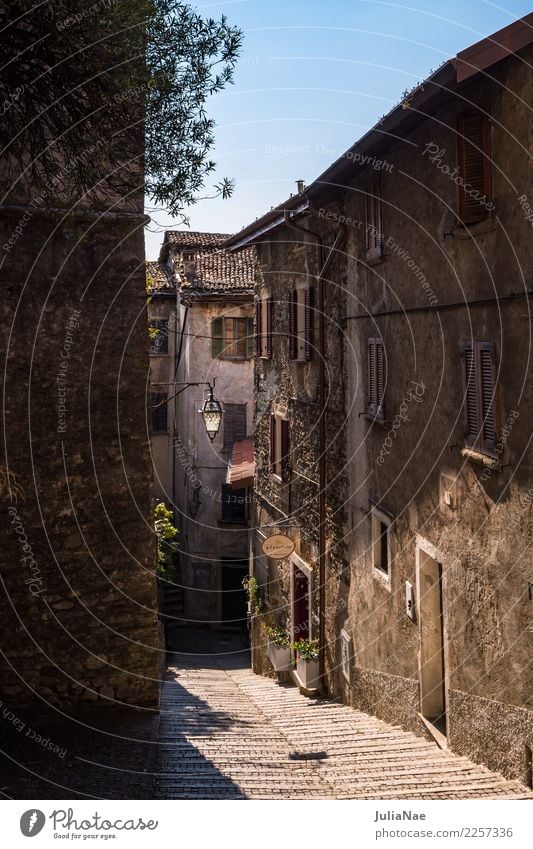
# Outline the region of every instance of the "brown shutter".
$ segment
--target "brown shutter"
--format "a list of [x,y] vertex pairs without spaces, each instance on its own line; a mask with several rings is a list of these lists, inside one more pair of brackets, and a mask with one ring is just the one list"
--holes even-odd
[[305,289],[305,361],[311,361],[313,354],[313,337],[314,315],[314,290],[312,286]]
[[270,460],[271,472],[275,472],[276,454],[276,418],[273,414],[270,417]]
[[458,185],[458,217],[462,223],[469,224],[479,221],[487,217],[491,211],[487,207],[492,201],[491,157],[490,144],[490,125],[487,117],[480,112],[473,112],[459,117],[457,121],[457,157],[459,173],[464,185]]
[[289,422],[282,418],[281,423],[281,476],[283,480],[287,480],[289,476],[289,455],[290,451],[289,440]]
[[465,346],[463,350],[463,382],[464,404],[464,427],[465,445],[472,448],[476,447],[479,430],[478,394],[475,343],[470,345]]
[[248,316],[245,323],[246,329],[246,338],[245,355],[246,359],[251,359],[254,354],[254,319]]
[[266,356],[270,359],[272,356],[272,329],[273,307],[273,298],[269,297],[266,302],[266,348]]
[[260,299],[256,303],[256,353],[258,357],[262,357],[262,303]]
[[375,339],[369,337],[367,345],[367,401],[368,411],[370,415],[375,415],[375,411],[377,407],[376,378],[375,355]]
[[296,334],[297,326],[297,294],[296,290],[292,289],[289,294],[289,358],[293,360],[297,359],[297,338]]
[[379,183],[373,183],[368,188],[368,193],[366,199],[366,244],[367,252],[375,256],[381,255],[382,251],[383,231],[381,205],[381,187]]
[[385,379],[384,356],[383,340],[380,338],[369,338],[367,352],[368,386],[368,412],[371,416],[382,419],[384,418],[384,391]]
[[375,339],[376,355],[376,395],[377,407],[376,414],[378,418],[384,418],[384,408],[383,410],[385,376],[384,375],[384,356],[383,343],[382,339]]
[[495,375],[495,364],[494,345],[489,342],[478,342],[480,401],[480,421],[481,425],[480,442],[481,449],[484,453],[493,454],[496,448],[496,430],[495,399],[496,384]]

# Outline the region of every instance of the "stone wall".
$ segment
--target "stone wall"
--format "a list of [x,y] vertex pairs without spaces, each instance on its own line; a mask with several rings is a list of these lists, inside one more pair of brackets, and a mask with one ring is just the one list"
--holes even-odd
[[[102,705],[130,704],[150,707],[158,705],[160,653],[152,514],[153,493],[146,408],[148,353],[142,215],[95,216],[57,215],[43,211],[33,214],[9,250],[3,250],[0,271],[2,294],[0,327],[4,369],[4,423],[2,453],[2,590],[0,604],[2,665],[1,688],[4,704],[24,704],[40,698],[56,706],[98,701]],[[25,210],[0,210],[0,245],[7,244]]]

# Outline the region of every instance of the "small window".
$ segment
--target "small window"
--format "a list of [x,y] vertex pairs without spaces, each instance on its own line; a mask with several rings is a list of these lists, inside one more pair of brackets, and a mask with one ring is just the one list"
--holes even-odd
[[302,361],[311,361],[313,352],[314,306],[314,291],[313,287],[294,289],[289,292],[289,355],[291,360]]
[[289,422],[277,415],[271,415],[271,437],[270,454],[271,470],[272,474],[284,481],[288,479],[289,475]]
[[186,263],[191,263],[195,261],[195,252],[186,251],[182,253],[183,261]]
[[369,185],[366,197],[366,247],[367,259],[372,259],[382,256],[383,238],[382,207],[381,200],[381,188],[379,182]]
[[253,356],[253,319],[249,318],[217,318],[212,321],[212,357],[239,360],[248,359]]
[[257,301],[256,306],[256,352],[258,357],[263,358],[270,359],[272,355],[272,325],[273,299],[270,297],[265,297]]
[[457,123],[457,160],[460,179],[457,180],[458,192],[458,217],[461,224],[472,224],[488,217],[493,210],[490,139],[490,126],[487,116],[477,111],[459,116]]
[[390,580],[391,555],[390,557],[390,535],[391,519],[385,514],[373,507],[371,511],[372,535],[372,559],[374,569]]
[[152,330],[153,338],[150,339],[150,344],[149,351],[151,355],[168,354],[168,319],[149,319],[149,326]]
[[161,393],[151,393],[152,421],[152,433],[165,433],[168,431],[167,410],[167,395],[166,391]]
[[223,522],[233,523],[237,523],[241,524],[246,522],[246,489],[232,489],[228,484],[222,484],[222,507],[221,518]]
[[246,424],[246,417],[247,409],[246,404],[228,404],[224,403],[223,427],[224,431],[224,449],[230,449],[233,443],[245,439],[247,427]]
[[384,363],[384,347],[382,338],[368,338],[367,355],[367,414],[375,419],[384,420],[384,388],[385,384]]
[[475,341],[465,346],[463,350],[464,429],[465,446],[491,456],[497,456],[496,443],[496,406],[495,402],[496,388],[496,377],[494,345],[489,342],[479,342]]

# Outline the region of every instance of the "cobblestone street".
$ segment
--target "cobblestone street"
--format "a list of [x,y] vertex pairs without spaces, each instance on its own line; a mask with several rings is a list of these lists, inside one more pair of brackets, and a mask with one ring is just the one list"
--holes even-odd
[[351,799],[396,799],[533,798],[533,794],[517,782],[508,781],[469,760],[439,749],[436,745],[365,714],[330,701],[307,699],[295,687],[279,685],[276,681],[255,675],[248,667],[244,652],[212,655],[175,655],[170,663],[163,688],[157,772],[154,783],[155,798],[246,799],[301,799],[324,798]]

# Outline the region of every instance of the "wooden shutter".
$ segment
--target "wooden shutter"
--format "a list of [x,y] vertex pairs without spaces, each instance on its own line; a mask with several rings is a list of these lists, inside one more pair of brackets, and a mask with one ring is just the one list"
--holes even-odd
[[276,458],[276,417],[273,415],[271,415],[270,420],[270,460],[271,472],[275,472]]
[[242,440],[246,438],[246,404],[224,404],[224,413],[223,420],[224,438],[223,445],[225,449],[229,449],[235,442]]
[[366,197],[366,241],[367,253],[373,256],[380,256],[382,252],[382,234],[383,230],[382,225],[381,198],[381,188],[379,183],[374,183],[368,187],[368,193]]
[[479,221],[487,217],[491,211],[486,206],[492,202],[491,158],[490,143],[490,125],[487,117],[480,112],[475,112],[460,116],[457,121],[457,154],[459,173],[464,185],[458,185],[458,217],[462,223],[469,224]]
[[489,342],[473,342],[463,349],[464,424],[465,445],[486,454],[496,455],[496,413],[495,394],[496,390],[494,345]]
[[281,427],[281,476],[283,480],[287,480],[289,476],[289,456],[290,452],[289,439],[289,422],[283,418],[280,423]]
[[256,303],[256,321],[255,319],[256,327],[256,355],[261,358],[262,354],[262,303],[260,299]]
[[297,291],[293,289],[289,294],[289,358],[292,360],[297,359],[297,305]]
[[269,297],[266,302],[266,356],[270,359],[272,356],[272,330],[273,308],[273,298]]
[[246,335],[245,358],[250,360],[253,356],[254,348],[254,322],[253,318],[249,317],[245,321],[246,329]]
[[384,355],[383,342],[381,338],[369,338],[367,349],[367,364],[368,386],[367,392],[368,402],[368,412],[372,417],[384,419],[384,386],[385,382],[384,369]]
[[221,356],[224,348],[224,322],[223,318],[216,318],[212,320],[211,326],[212,330],[211,332],[212,338],[212,357],[217,358]]
[[305,360],[309,362],[312,358],[313,352],[313,338],[314,316],[314,290],[312,286],[305,289]]
[[495,373],[495,360],[494,347],[492,343],[482,342],[478,344],[479,356],[480,387],[481,391],[480,404],[482,429],[481,434],[481,446],[483,451],[490,454],[495,453],[496,445],[496,430],[495,399],[496,386]]

